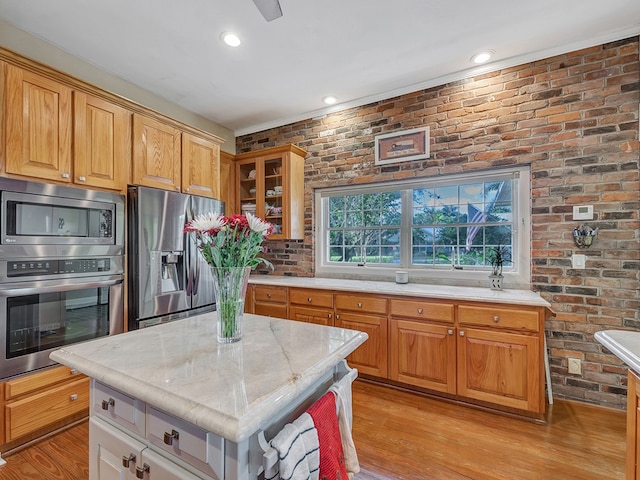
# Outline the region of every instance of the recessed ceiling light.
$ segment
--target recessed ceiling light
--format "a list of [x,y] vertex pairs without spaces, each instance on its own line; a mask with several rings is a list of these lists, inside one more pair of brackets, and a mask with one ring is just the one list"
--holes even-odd
[[228,46],[235,47],[239,46],[241,43],[240,39],[235,33],[229,32],[223,32],[220,37]]
[[471,61],[477,64],[480,64],[485,63],[493,56],[494,52],[490,50],[486,51],[484,51],[479,53],[475,55],[471,58]]
[[332,105],[336,103],[337,102],[337,98],[335,96],[329,95],[330,96],[326,96],[322,99],[325,104]]

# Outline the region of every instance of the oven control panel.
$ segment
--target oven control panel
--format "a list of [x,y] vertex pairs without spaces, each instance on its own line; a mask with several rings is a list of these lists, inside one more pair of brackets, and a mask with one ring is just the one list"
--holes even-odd
[[95,258],[93,259],[44,260],[26,261],[7,261],[7,277],[15,277],[45,275],[52,275],[74,273],[87,273],[108,272],[111,266],[109,258]]

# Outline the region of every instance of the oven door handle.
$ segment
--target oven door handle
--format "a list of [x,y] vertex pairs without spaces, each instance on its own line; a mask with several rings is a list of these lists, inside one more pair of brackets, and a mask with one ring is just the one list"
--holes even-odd
[[67,280],[62,283],[56,281],[54,285],[53,282],[40,282],[16,284],[17,283],[0,285],[0,297],[18,296],[38,294],[49,293],[63,292],[88,288],[96,288],[113,286],[123,282],[123,277],[119,275],[115,278],[112,277],[106,280],[94,281],[89,281],[77,280],[71,281]]

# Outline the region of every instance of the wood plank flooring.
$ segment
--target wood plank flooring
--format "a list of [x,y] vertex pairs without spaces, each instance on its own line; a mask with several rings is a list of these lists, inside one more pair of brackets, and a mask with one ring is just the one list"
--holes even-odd
[[[624,480],[625,430],[625,412],[617,411],[574,402],[557,400],[550,410],[547,424],[540,424],[499,415],[357,380],[353,387],[354,413],[353,433],[362,469],[356,480],[420,479],[454,480]],[[76,480],[88,478],[88,423],[84,422],[55,436],[6,457],[8,464],[0,468],[0,480]]]

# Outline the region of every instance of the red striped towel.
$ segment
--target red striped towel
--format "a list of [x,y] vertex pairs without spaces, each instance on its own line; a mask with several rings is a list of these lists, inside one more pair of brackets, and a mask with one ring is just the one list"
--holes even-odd
[[340,433],[336,411],[336,402],[334,392],[327,392],[307,410],[313,419],[314,424],[318,434],[318,438],[320,446],[320,469],[319,476],[320,480],[348,480],[348,475],[346,469]]

